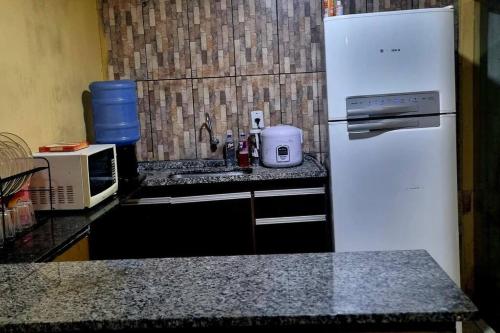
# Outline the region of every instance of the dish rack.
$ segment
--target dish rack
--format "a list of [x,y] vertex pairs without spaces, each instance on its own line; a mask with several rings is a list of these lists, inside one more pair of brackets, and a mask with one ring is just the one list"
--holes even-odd
[[[47,196],[49,200],[50,210],[53,210],[53,194],[52,181],[49,161],[43,157],[30,157],[36,160],[40,160],[46,164],[45,166],[34,167],[34,168],[3,178],[0,177],[0,208],[2,228],[4,243],[7,243],[7,239],[5,233],[6,229],[5,222],[5,217],[4,213],[7,208],[8,201],[13,194],[9,195],[4,195],[3,186],[5,183],[16,179],[42,171],[47,170],[48,174],[49,186],[48,188],[36,189],[32,189],[28,188],[27,192],[37,192],[44,191],[49,192]],[[29,229],[23,232],[15,237],[14,239],[19,237],[26,233]],[[6,247],[4,244],[4,249]]]

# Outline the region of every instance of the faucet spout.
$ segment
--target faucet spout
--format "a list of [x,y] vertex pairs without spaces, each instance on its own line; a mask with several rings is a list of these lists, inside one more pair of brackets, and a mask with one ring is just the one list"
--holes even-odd
[[199,141],[202,141],[202,136],[203,128],[206,128],[209,134],[209,138],[210,146],[211,151],[214,152],[217,150],[217,145],[219,144],[219,140],[218,139],[214,137],[213,132],[212,125],[212,121],[209,114],[205,112],[205,121],[201,126],[199,132]]

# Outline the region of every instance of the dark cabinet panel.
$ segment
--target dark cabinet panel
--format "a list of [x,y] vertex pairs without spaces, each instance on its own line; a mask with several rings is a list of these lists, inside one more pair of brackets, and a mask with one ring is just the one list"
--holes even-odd
[[[324,192],[324,188],[309,188],[309,189],[299,189],[276,191],[256,191],[254,195],[255,197],[254,201],[255,217],[257,218],[268,218],[292,216],[300,216],[325,214],[326,208],[326,201]],[[307,190],[313,194],[305,195],[289,195],[295,192],[297,193],[307,193]]]
[[256,226],[256,245],[257,253],[261,254],[280,253],[322,252],[329,251],[329,229],[325,220],[320,222],[310,222],[266,225],[260,225]]
[[169,241],[176,248],[168,255],[175,256],[193,256],[253,254],[253,230],[251,215],[251,199],[214,201],[172,204],[172,216],[175,226],[169,230],[173,232],[167,236]]
[[170,220],[169,216],[170,208],[169,204],[150,204],[146,205],[122,205],[114,212],[103,219],[96,222],[92,227],[90,242],[90,253],[91,259],[114,259],[137,258],[159,257],[166,253],[165,246],[166,242],[165,233]]
[[146,198],[131,200],[124,204],[115,212],[93,226],[91,245],[91,259],[112,259],[191,256],[253,254],[253,233],[250,192],[243,194],[237,194],[237,199],[219,200],[220,195],[230,198],[232,194],[190,196],[173,198],[167,197]]

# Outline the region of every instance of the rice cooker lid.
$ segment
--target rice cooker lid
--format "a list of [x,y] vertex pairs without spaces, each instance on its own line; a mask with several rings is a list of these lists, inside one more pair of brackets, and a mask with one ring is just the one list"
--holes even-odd
[[300,129],[293,126],[287,125],[279,125],[265,128],[262,132],[260,136],[267,137],[288,137],[299,136],[301,135],[301,131]]

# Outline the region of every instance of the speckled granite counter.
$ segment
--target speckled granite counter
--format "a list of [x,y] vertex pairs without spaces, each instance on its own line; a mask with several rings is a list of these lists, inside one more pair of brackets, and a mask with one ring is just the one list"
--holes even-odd
[[[196,184],[217,183],[240,182],[259,181],[289,179],[320,178],[327,177],[327,171],[316,159],[309,155],[305,155],[303,163],[299,166],[287,168],[269,168],[261,166],[253,167],[241,175],[214,175],[217,173],[228,171],[240,171],[245,169],[236,167],[230,168],[226,168],[223,160],[188,160],[166,161],[139,162],[139,173],[146,176],[143,186],[158,186],[188,184]],[[207,175],[202,177],[184,178],[178,179],[172,178],[173,175],[180,174],[199,173],[197,172],[210,173],[215,173],[212,175]]]
[[49,260],[60,251],[71,244],[79,238],[92,223],[111,210],[118,206],[120,200],[116,197],[113,197],[90,209],[78,211],[54,212],[53,216],[47,219],[40,225],[11,244],[0,252],[0,264],[28,262],[37,262]]
[[470,319],[476,315],[477,309],[437,265],[425,251],[336,253],[254,256],[175,258],[7,265],[0,266],[0,332],[40,332],[83,331],[161,328],[224,327],[320,325],[406,324],[439,323]]

